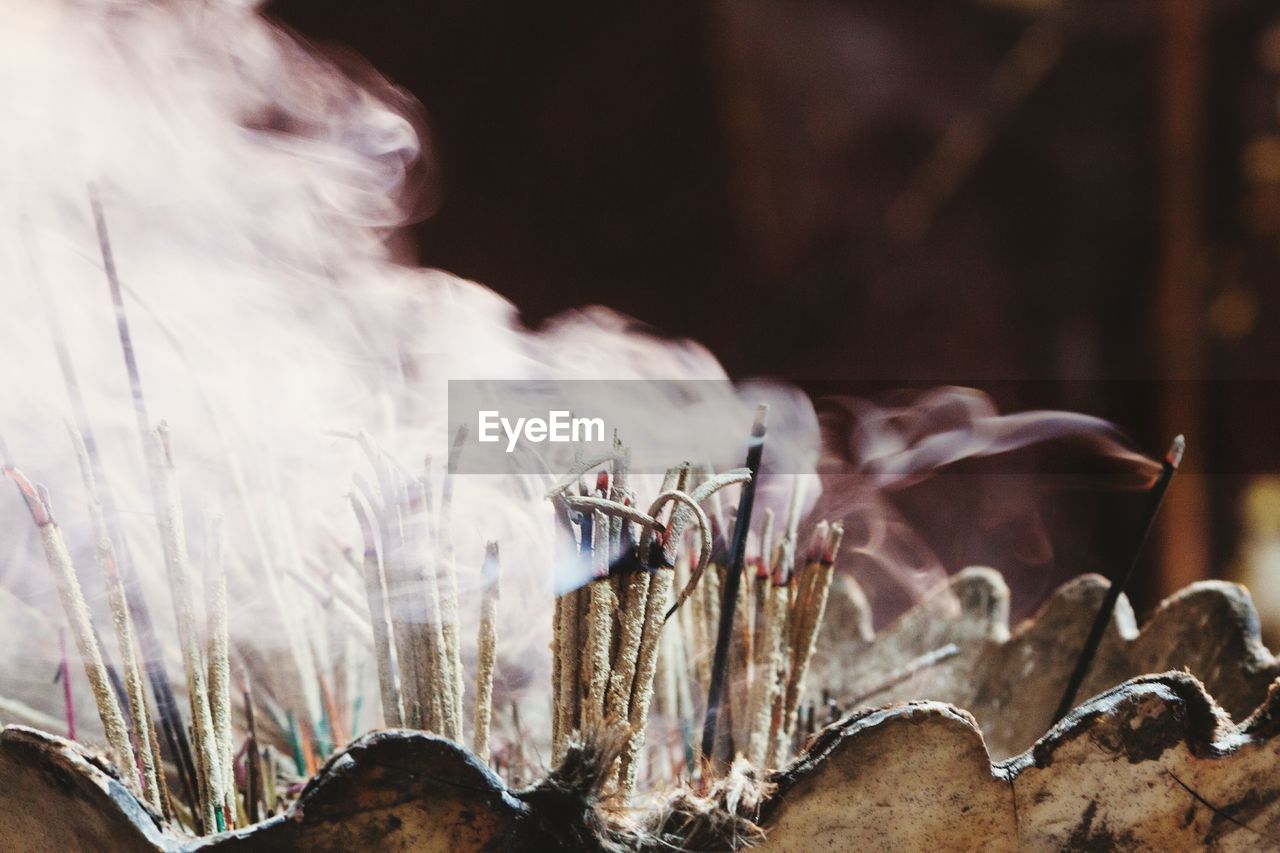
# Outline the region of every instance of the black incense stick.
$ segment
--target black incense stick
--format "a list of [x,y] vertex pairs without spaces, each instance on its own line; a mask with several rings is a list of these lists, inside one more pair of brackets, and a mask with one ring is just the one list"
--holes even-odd
[[1162,470],[1148,493],[1148,499],[1139,537],[1130,562],[1123,576],[1113,579],[1083,647],[1077,659],[1076,664],[1053,719],[1055,725],[1074,707],[1077,695],[1100,646],[1101,641],[1112,618],[1119,597],[1131,579],[1162,503],[1165,494],[1181,461],[1185,448],[1185,441],[1183,435],[1177,435],[1163,461]]
[[715,743],[718,718],[725,680],[736,607],[744,564],[747,538],[763,452],[768,406],[762,405],[757,408],[745,465],[751,473],[751,479],[743,484],[735,521],[734,534],[727,560],[728,569],[723,589],[717,638],[711,672],[701,749],[704,762],[710,763]]

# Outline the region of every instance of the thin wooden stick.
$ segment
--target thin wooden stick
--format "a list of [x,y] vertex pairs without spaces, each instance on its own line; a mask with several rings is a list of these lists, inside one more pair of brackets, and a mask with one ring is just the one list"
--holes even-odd
[[492,711],[492,694],[494,670],[496,658],[496,635],[497,603],[499,596],[500,573],[498,543],[491,542],[486,545],[485,559],[482,569],[482,594],[477,646],[477,684],[473,739],[473,751],[481,761],[489,761],[489,746]]

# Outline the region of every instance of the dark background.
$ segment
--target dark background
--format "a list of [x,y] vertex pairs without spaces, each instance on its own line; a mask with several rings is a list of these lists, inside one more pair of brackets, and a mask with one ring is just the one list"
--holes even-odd
[[[1082,2],[918,0],[655,0],[649,3],[278,0],[267,11],[321,45],[346,45],[424,103],[441,172],[441,205],[415,232],[420,262],[483,282],[514,300],[531,325],[563,309],[602,302],[670,334],[706,343],[734,376],[774,375],[824,389],[832,379],[857,392],[862,380],[954,382],[988,388],[1003,408],[1056,407],[1096,413],[1117,422],[1148,453],[1159,456],[1175,431],[1187,432],[1192,452],[1162,518],[1161,541],[1135,591],[1140,605],[1193,579],[1224,573],[1238,556],[1240,495],[1253,476],[1280,470],[1275,277],[1280,226],[1280,12],[1265,2]],[[1103,547],[1091,569],[1115,557]]]

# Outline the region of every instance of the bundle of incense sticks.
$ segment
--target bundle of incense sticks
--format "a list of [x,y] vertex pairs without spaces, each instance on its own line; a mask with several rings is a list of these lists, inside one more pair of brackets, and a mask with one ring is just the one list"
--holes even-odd
[[389,726],[421,728],[462,743],[462,669],[458,643],[457,581],[447,531],[453,463],[446,476],[439,519],[432,523],[429,472],[415,478],[397,465],[363,433],[358,437],[375,472],[375,483],[357,475],[351,500],[364,537],[363,570],[368,616],[377,662],[384,722]]
[[[595,732],[611,724],[627,725],[631,733],[611,775],[611,787],[624,801],[635,789],[659,659],[660,637],[670,608],[677,563],[681,560],[686,532],[695,527],[699,554],[677,603],[697,592],[699,579],[707,579],[712,550],[711,523],[700,505],[720,489],[750,479],[744,468],[709,477],[690,489],[692,470],[687,463],[668,470],[658,493],[645,512],[637,509],[636,494],[628,487],[628,453],[619,444],[608,457],[582,462],[574,473],[548,493],[555,507],[559,535],[556,555],[562,592],[556,598],[553,628],[553,761],[559,761],[575,732]],[[594,468],[601,468],[592,484],[586,475]],[[589,579],[579,587],[573,581],[582,576]]]
[[[790,754],[797,732],[803,730],[800,711],[805,695],[809,668],[823,620],[843,531],[840,524],[817,523],[800,566],[796,569],[799,494],[793,500],[785,531],[775,540],[773,513],[766,511],[748,554],[753,576],[738,592],[729,664],[729,687],[721,711],[722,724],[716,740],[714,758],[725,764],[740,752],[759,767],[779,766]],[[669,627],[668,650],[664,655],[662,710],[680,726],[678,735],[691,755],[688,721],[696,721],[699,710],[685,687],[692,684],[696,695],[705,695],[720,612],[724,605],[717,580],[725,570],[717,564],[709,569]],[[686,561],[678,561],[677,578],[681,577]]]
[[[206,576],[206,632],[197,624],[195,582],[187,550],[181,495],[167,429],[163,424],[152,434],[158,510],[157,520],[187,680],[192,719],[193,777],[186,778],[192,817],[199,831],[218,832],[234,825],[237,811],[232,768],[228,647],[226,631],[226,581],[219,562]],[[5,471],[18,487],[39,530],[47,562],[52,571],[95,698],[110,754],[128,785],[156,810],[167,815],[176,814],[165,783],[156,733],[142,685],[142,669],[137,660],[131,614],[115,562],[113,548],[83,437],[73,427],[70,432],[86,487],[97,560],[104,574],[117,642],[124,663],[125,681],[119,697],[129,707],[128,722],[112,687],[101,644],[82,593],[76,571],[45,489],[32,486],[23,474],[9,465]]]

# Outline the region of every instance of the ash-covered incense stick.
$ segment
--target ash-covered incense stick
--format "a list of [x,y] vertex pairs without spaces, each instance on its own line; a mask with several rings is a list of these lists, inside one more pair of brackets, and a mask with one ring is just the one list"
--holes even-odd
[[215,742],[220,758],[222,803],[227,827],[233,827],[236,809],[232,738],[226,566],[224,560],[225,547],[221,516],[211,515],[206,518],[205,539],[208,548],[207,563],[204,574],[208,649],[207,656],[209,700]]
[[[553,762],[558,762],[563,756],[567,741],[576,727],[579,700],[578,687],[578,674],[580,670],[580,652],[582,640],[580,636],[579,591],[575,588],[569,588],[557,595],[553,636],[553,701],[554,705]],[[556,574],[562,578],[567,577],[576,559],[577,547],[567,504],[562,496],[557,495],[552,499],[556,522]],[[562,581],[563,586],[569,586],[569,582]]]
[[[104,511],[116,550],[131,614],[138,628],[139,642],[167,745],[173,755],[193,810],[199,796],[196,785],[195,762],[170,680],[163,664],[163,653],[146,600],[133,567],[132,556],[95,445],[76,377],[56,319],[56,311],[48,314],[54,321],[55,345],[59,345],[59,362],[78,426],[84,438],[96,479],[100,485]],[[104,213],[94,187],[89,186],[89,199],[105,275],[108,284],[131,395],[139,439],[147,468],[157,519],[161,514],[159,505],[160,483],[150,437],[151,428],[120,282]]]
[[723,693],[739,589],[745,556],[747,534],[749,530],[763,452],[768,406],[762,405],[757,408],[748,451],[746,467],[751,472],[751,479],[743,485],[727,565],[727,572],[710,680],[701,747],[703,759],[709,762],[714,751],[719,714]]
[[73,742],[77,741],[77,729],[73,693],[71,685],[70,670],[65,639],[65,630],[60,627],[58,631],[59,664],[54,681],[62,683],[67,739]]
[[477,647],[477,685],[473,739],[473,752],[483,761],[489,760],[493,680],[496,657],[496,624],[500,577],[498,543],[491,542],[486,545],[485,559],[482,568],[482,592]]
[[449,449],[445,476],[441,491],[440,531],[439,536],[443,543],[442,558],[443,581],[440,585],[442,632],[448,656],[449,668],[445,676],[450,679],[447,692],[452,701],[451,717],[455,730],[450,736],[460,743],[462,738],[461,723],[464,714],[463,705],[464,685],[460,646],[460,633],[458,599],[458,583],[452,534],[452,497],[456,479],[461,451],[469,432],[465,425],[459,428]]
[[1106,630],[1112,619],[1120,595],[1128,584],[1138,563],[1168,488],[1178,469],[1185,451],[1185,437],[1177,434],[1163,460],[1161,471],[1149,492],[1138,538],[1127,567],[1122,576],[1113,578],[1083,646],[1053,719],[1055,724],[1067,715],[1074,705],[1079,691],[1096,655]]
[[38,529],[48,565],[54,577],[59,596],[94,696],[112,757],[128,786],[136,792],[141,793],[134,767],[135,761],[124,718],[113,692],[92,624],[90,613],[79,584],[76,572],[46,492],[34,488],[24,475],[14,467],[6,466],[5,472],[18,488]]
[[159,768],[159,752],[153,749],[154,727],[146,701],[141,670],[136,656],[134,634],[124,586],[117,568],[110,532],[100,500],[93,468],[84,438],[74,425],[67,423],[67,429],[80,466],[95,543],[95,557],[106,579],[108,595],[117,642],[124,668],[126,691],[130,708],[133,742],[139,757],[144,798],[157,811],[167,814],[162,793],[163,775]]
[[224,795],[224,776],[221,769],[222,757],[214,732],[209,693],[195,616],[194,598],[179,484],[171,450],[167,425],[161,423],[154,433],[153,457],[160,466],[160,507],[162,511],[159,522],[165,563],[174,607],[180,645],[185,663],[193,725],[193,744],[197,762],[205,831],[225,828]]
[[363,537],[364,545],[362,565],[370,624],[374,640],[374,647],[381,697],[383,719],[386,726],[394,728],[404,725],[403,707],[397,675],[393,636],[387,607],[385,582],[379,558],[374,524],[366,500],[359,494],[359,486],[349,497]]
[[794,544],[788,534],[784,534],[776,547],[766,593],[767,597],[764,624],[758,631],[763,637],[761,644],[756,648],[756,658],[751,689],[748,700],[748,712],[751,719],[747,753],[749,759],[759,768],[769,765],[773,745],[777,739],[772,710],[781,692],[781,680],[785,665],[784,639],[789,601],[788,580],[794,560]]
[[803,694],[810,661],[815,650],[818,633],[823,621],[836,560],[843,534],[843,526],[837,522],[827,527],[824,523],[819,525],[816,531],[824,541],[815,544],[819,549],[814,556],[814,565],[806,571],[811,577],[803,592],[803,597],[798,607],[793,609],[796,615],[791,665],[784,707],[784,726],[789,737],[795,729],[798,705]]
[[614,611],[614,594],[608,578],[608,517],[598,510],[590,516],[592,552],[593,579],[588,585],[588,601],[586,647],[583,659],[583,679],[585,690],[585,700],[581,721],[582,726],[591,729],[602,728],[605,718],[605,702],[611,666],[611,652]]

